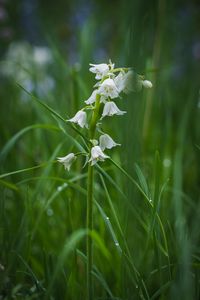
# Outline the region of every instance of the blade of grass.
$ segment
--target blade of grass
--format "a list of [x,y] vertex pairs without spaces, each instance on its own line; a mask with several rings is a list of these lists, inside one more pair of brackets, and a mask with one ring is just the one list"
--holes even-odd
[[9,152],[13,147],[19,138],[21,138],[23,135],[31,130],[38,129],[44,129],[51,130],[60,131],[60,129],[54,125],[48,124],[33,124],[35,125],[31,125],[24,128],[18,132],[7,142],[3,148],[0,153],[0,161],[6,160],[5,159]]

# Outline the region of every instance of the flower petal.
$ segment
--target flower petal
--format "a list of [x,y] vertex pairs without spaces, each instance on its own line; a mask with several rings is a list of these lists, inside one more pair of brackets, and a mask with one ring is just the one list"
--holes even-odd
[[108,134],[104,134],[100,136],[99,141],[100,148],[104,151],[106,149],[110,149],[116,146],[120,145],[121,144],[117,144]]
[[106,104],[104,106],[103,113],[101,119],[105,117],[106,116],[112,116],[116,114],[117,115],[122,115],[126,113],[126,111],[121,111],[113,101],[108,101],[110,102],[106,102]]

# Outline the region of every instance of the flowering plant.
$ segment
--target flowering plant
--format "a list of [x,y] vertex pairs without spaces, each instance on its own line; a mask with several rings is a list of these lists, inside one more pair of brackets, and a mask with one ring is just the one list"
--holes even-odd
[[[113,140],[109,135],[104,133],[103,135],[99,136],[98,140],[94,139],[95,134],[99,132],[98,128],[99,124],[98,121],[103,119],[104,117],[116,115],[122,115],[127,112],[119,109],[114,101],[114,99],[118,98],[122,92],[127,94],[137,89],[146,88],[151,88],[153,84],[149,81],[144,79],[144,76],[138,75],[130,68],[114,68],[114,63],[110,62],[107,64],[104,63],[100,64],[90,64],[90,71],[95,74],[95,78],[97,82],[91,95],[85,102],[86,105],[80,110],[71,119],[67,120],[83,128],[89,129],[90,147],[90,152],[86,154],[88,157],[87,162],[91,164],[91,166],[95,165],[99,161],[103,161],[110,157],[102,151],[121,145],[113,141]],[[76,154],[57,159],[59,162],[63,163],[66,169],[69,170],[74,160],[75,162]],[[92,111],[93,113],[88,126],[88,117],[86,111]],[[103,110],[102,115],[100,115],[100,106],[103,106]]]
[[[151,88],[153,84],[149,81],[144,79],[144,76],[136,75],[131,68],[115,68],[113,63],[110,60],[109,64],[90,64],[90,71],[95,74],[95,78],[97,82],[94,86],[91,96],[85,101],[85,106],[75,114],[75,116],[67,120],[68,121],[88,130],[89,140],[88,153],[76,153],[78,154],[70,153],[63,157],[59,157],[58,161],[63,164],[65,168],[69,171],[72,164],[76,159],[77,156],[83,154],[87,156],[86,163],[88,166],[87,200],[87,228],[88,232],[87,241],[87,300],[93,300],[92,263],[93,255],[92,250],[92,239],[90,234],[93,228],[93,192],[94,170],[94,166],[99,162],[103,162],[110,157],[103,151],[106,151],[121,144],[115,142],[111,137],[100,128],[100,124],[105,117],[110,117],[116,115],[124,115],[127,111],[120,110],[114,100],[119,97],[122,92],[126,94],[138,89],[145,88]],[[89,117],[88,112],[93,112],[91,113]]]

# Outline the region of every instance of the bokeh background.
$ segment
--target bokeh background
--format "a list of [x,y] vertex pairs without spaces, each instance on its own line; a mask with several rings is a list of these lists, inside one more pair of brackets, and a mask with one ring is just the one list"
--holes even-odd
[[120,108],[127,111],[127,115],[105,121],[105,129],[122,146],[112,152],[112,158],[126,170],[147,196],[146,200],[130,178],[108,163],[103,164],[96,170],[94,226],[94,269],[95,299],[200,299],[199,277],[200,253],[199,235],[200,191],[200,98],[199,94],[200,80],[200,5],[198,0],[166,1],[125,0],[95,1],[0,0],[0,174],[1,193],[0,208],[0,299],[85,299],[85,238],[84,233],[86,209],[86,184],[87,168],[82,168],[84,161],[77,162],[69,174],[62,167],[52,161],[80,148],[81,138],[36,101],[26,90],[64,117],[73,116],[90,95],[95,82],[92,74],[88,71],[89,63],[107,63],[110,58],[118,66],[132,67],[138,73],[143,75],[153,83],[153,89],[135,93],[118,100]]

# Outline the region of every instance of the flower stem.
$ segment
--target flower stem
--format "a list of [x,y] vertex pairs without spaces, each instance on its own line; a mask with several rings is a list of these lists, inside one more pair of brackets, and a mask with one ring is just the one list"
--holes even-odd
[[[87,228],[88,232],[87,237],[87,300],[92,300],[93,298],[93,281],[92,276],[93,254],[92,239],[91,234],[90,234],[93,229],[93,196],[94,174],[94,167],[89,164],[88,167],[88,172],[87,193]],[[100,103],[100,97],[98,94],[96,97],[96,102],[91,121],[90,126],[90,139],[93,139],[95,135],[96,126],[98,119],[99,115]],[[90,145],[90,151],[92,146],[93,145]]]
[[87,240],[87,298],[88,300],[92,300],[93,298],[93,288],[92,275],[91,271],[92,271],[93,258],[92,239],[90,233],[93,227],[93,181],[94,173],[93,166],[89,165],[88,168],[88,177],[87,196],[87,227],[88,231]]

